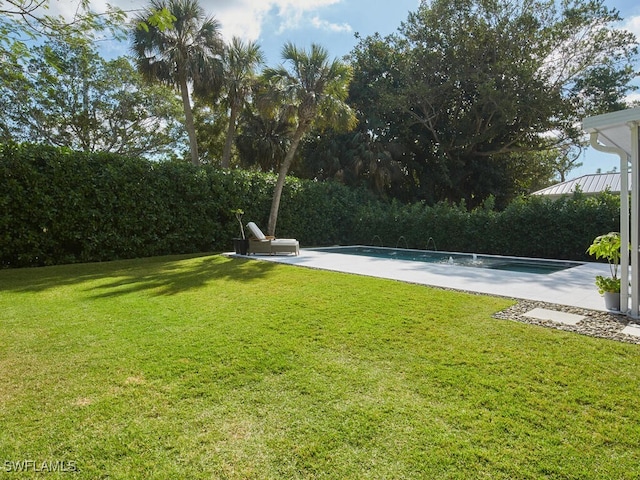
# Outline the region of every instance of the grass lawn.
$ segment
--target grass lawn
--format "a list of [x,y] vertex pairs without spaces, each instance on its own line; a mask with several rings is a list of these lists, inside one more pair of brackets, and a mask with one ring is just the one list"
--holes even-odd
[[[180,257],[0,271],[0,478],[40,478],[293,479],[297,478],[374,479],[640,479],[640,347],[491,318],[491,314],[510,305],[508,300],[445,291],[391,281],[216,256]],[[42,472],[62,468],[76,472]]]

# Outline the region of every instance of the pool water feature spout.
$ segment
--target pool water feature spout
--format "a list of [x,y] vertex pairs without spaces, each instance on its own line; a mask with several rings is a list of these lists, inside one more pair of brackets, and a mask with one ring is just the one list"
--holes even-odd
[[372,237],[371,245],[374,246],[375,246],[375,242],[376,238],[377,238],[380,244],[380,245],[378,246],[383,247],[382,241],[379,235],[374,235],[373,239]]
[[396,248],[399,248],[400,241],[403,240],[404,240],[405,249],[407,249],[409,248],[408,245],[406,238],[404,236],[400,236],[396,244]]
[[436,246],[435,241],[433,238],[434,237],[429,237],[426,246],[425,250],[429,250],[430,241],[432,244],[433,242],[433,250],[436,251],[438,250]]

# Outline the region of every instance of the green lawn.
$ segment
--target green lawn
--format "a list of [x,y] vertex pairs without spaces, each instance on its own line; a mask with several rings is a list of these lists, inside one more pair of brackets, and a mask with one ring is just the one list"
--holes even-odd
[[[491,314],[510,305],[508,300],[445,291],[391,281],[216,256],[168,257],[107,263],[0,271],[0,478],[177,478],[283,479],[307,478],[444,479],[636,479],[640,477],[640,347],[492,318]],[[63,467],[77,472],[35,473],[43,465],[50,470]],[[28,474],[13,472],[27,461]]]

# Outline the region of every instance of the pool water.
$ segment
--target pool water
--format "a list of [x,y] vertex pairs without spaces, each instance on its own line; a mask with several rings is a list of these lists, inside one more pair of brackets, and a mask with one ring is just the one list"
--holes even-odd
[[405,260],[448,265],[480,268],[537,274],[549,274],[578,266],[584,264],[579,262],[543,259],[486,255],[479,255],[466,253],[448,252],[364,246],[346,246],[342,247],[319,248],[315,249],[322,252],[392,259]]

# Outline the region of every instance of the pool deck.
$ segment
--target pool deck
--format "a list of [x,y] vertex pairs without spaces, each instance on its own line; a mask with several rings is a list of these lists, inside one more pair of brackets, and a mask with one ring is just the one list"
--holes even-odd
[[[247,258],[305,267],[383,278],[419,284],[519,299],[523,299],[596,310],[605,311],[603,298],[598,294],[594,281],[596,275],[609,275],[609,265],[598,263],[590,263],[549,274],[535,274],[450,265],[391,259],[387,259],[331,253],[314,250],[300,249],[300,256],[278,255],[254,255],[242,258]],[[240,255],[229,254],[235,258]]]

